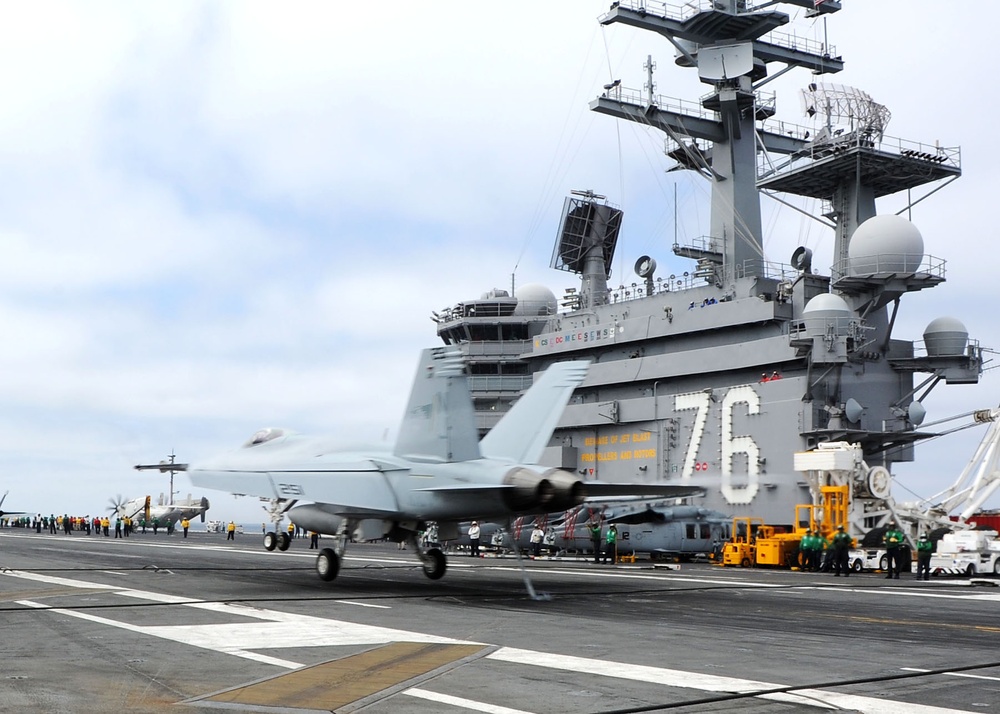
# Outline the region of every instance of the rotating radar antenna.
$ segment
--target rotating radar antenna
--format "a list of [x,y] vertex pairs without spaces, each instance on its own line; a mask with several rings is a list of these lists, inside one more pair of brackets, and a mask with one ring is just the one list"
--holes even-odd
[[607,282],[621,225],[622,211],[608,204],[604,197],[589,191],[570,191],[573,195],[565,199],[562,218],[556,243],[549,267],[581,275],[581,306],[587,308],[607,302]]
[[825,132],[825,138],[842,134],[846,131],[853,132],[871,141],[881,141],[891,116],[887,107],[876,102],[864,91],[844,85],[813,83],[802,91],[803,108],[806,115],[812,118],[818,115],[823,122],[820,136]]

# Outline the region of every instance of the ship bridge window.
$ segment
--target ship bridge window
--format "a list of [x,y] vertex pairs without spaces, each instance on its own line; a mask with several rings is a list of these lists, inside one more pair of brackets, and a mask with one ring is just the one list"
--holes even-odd
[[285,435],[285,430],[278,428],[265,428],[255,432],[251,438],[243,445],[243,448],[249,448],[275,439]]

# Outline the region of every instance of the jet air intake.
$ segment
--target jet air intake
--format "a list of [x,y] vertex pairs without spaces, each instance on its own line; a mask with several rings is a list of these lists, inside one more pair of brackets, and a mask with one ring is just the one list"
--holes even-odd
[[504,491],[504,501],[506,506],[513,511],[539,511],[550,512],[561,511],[582,503],[584,495],[583,485],[571,473],[557,469],[551,469],[541,474],[527,468],[519,467],[508,471],[503,480],[504,485],[513,487]]

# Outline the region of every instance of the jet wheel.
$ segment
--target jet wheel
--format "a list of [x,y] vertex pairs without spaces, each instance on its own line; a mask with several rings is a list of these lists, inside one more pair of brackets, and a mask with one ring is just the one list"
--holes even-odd
[[437,580],[444,576],[446,569],[446,557],[439,548],[432,548],[425,553],[423,559],[423,570],[428,579]]
[[277,547],[279,551],[287,551],[290,545],[291,537],[286,533],[281,533],[277,535]]
[[321,580],[329,582],[335,579],[339,571],[340,563],[340,559],[332,548],[323,548],[317,556],[316,567],[317,573]]
[[276,549],[277,543],[277,535],[273,532],[267,532],[264,536],[263,542],[264,548],[268,551],[272,551]]

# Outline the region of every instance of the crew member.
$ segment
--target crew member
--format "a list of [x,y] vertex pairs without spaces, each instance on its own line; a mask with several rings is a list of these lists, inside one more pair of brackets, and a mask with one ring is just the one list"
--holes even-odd
[[844,577],[848,577],[850,573],[849,560],[849,551],[852,543],[852,539],[850,535],[846,533],[843,525],[839,525],[832,539],[833,565],[835,576],[838,577],[843,573]]
[[811,571],[813,568],[813,535],[811,529],[807,529],[800,541],[799,549],[801,554],[800,562],[802,571]]
[[602,532],[601,523],[599,518],[594,517],[589,524],[590,536],[592,542],[594,554],[594,562],[599,564],[600,560],[602,538]]
[[926,533],[921,535],[916,545],[918,562],[916,579],[920,580],[922,575],[924,580],[929,580],[930,570],[930,560],[935,546]]
[[477,521],[472,521],[468,533],[470,541],[470,553],[471,557],[479,557],[481,530]]
[[235,540],[235,535],[236,527],[234,522],[231,520],[227,526],[227,540]]
[[190,525],[190,521],[186,518],[182,518],[181,525],[183,532],[183,537],[187,539]]
[[123,537],[122,532],[122,522],[120,517],[116,517],[115,526],[115,538],[117,539]]
[[295,538],[296,528],[294,523],[290,522],[287,527],[287,532],[290,540]]
[[544,538],[544,532],[538,523],[536,523],[530,535],[531,548],[533,557],[539,557],[541,553],[541,545]]
[[605,549],[604,562],[607,563],[609,559],[613,565],[617,562],[617,528],[613,523],[609,528],[605,538]]
[[310,531],[310,544],[309,549],[318,549],[318,532],[314,531]]
[[883,536],[883,543],[887,551],[887,558],[888,572],[885,579],[899,578],[899,574],[902,558],[902,552],[905,542],[904,534],[899,530],[894,520],[889,523],[888,528]]

